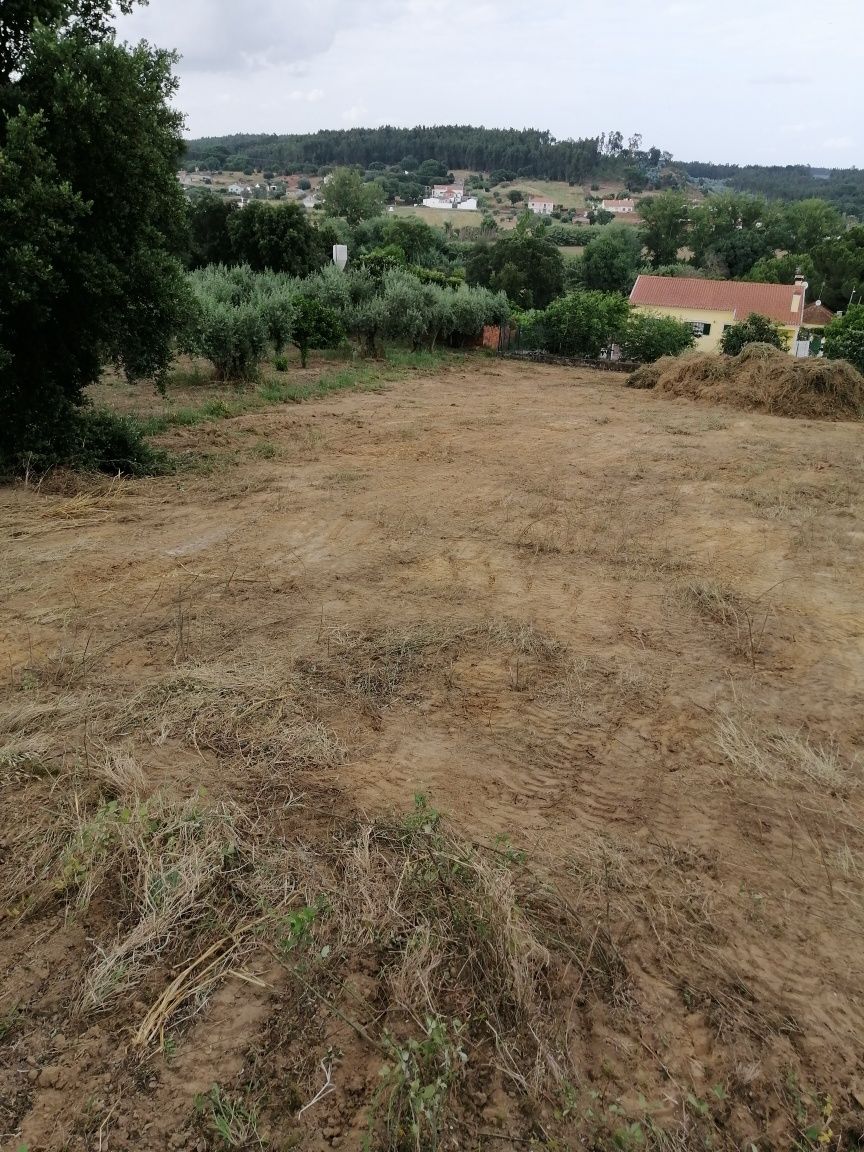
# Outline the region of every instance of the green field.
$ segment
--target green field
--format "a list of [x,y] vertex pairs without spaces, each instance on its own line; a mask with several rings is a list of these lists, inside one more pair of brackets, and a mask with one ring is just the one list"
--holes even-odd
[[478,227],[482,222],[482,213],[478,211],[445,210],[425,207],[421,206],[400,206],[393,209],[393,214],[404,216],[414,216],[418,217],[434,227],[443,228],[446,221],[450,221],[455,229],[460,229],[464,227]]

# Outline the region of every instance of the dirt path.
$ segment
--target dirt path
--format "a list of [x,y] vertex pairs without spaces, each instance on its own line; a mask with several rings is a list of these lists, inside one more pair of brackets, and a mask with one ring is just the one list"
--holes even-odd
[[[0,829],[8,852],[36,794],[22,776],[18,732],[47,754],[44,731],[9,721],[23,706],[89,708],[93,746],[122,749],[140,763],[146,787],[248,803],[248,784],[230,747],[180,735],[163,716],[131,706],[149,686],[204,669],[230,685],[299,676],[303,708],[345,751],[315,774],[325,799],[312,803],[308,778],[298,784],[309,805],[377,817],[410,809],[420,794],[463,836],[527,859],[561,888],[587,932],[611,941],[627,976],[611,999],[575,986],[568,1036],[579,1106],[556,1103],[534,1130],[604,1148],[636,1123],[650,1145],[661,1127],[684,1147],[710,1121],[715,1147],[810,1148],[833,1122],[832,1147],[849,1147],[862,1126],[864,989],[861,829],[864,731],[864,432],[857,426],[770,418],[627,391],[613,375],[486,362],[368,393],[178,430],[165,440],[174,450],[205,444],[225,460],[210,474],[98,485],[61,494],[14,488],[0,493],[4,537],[0,605],[8,805]],[[207,1126],[190,1121],[195,1090],[268,1081],[261,1116],[273,1147],[359,1147],[377,1061],[340,1033],[346,1080],[325,1104],[289,1122],[273,1104],[272,1079],[291,1063],[263,986],[278,980],[271,956],[248,960],[256,983],[229,981],[178,1040],[174,1066],[134,1078],[125,1044],[147,995],[131,994],[119,1016],[67,1021],[68,985],[112,934],[109,912],[98,907],[82,928],[50,906],[16,926],[1,950],[12,1046],[0,1061],[0,1129],[36,1149],[210,1147]],[[512,1091],[487,1069],[462,1135],[494,1129],[488,1148],[519,1147],[530,1128]],[[73,713],[50,753],[67,768],[85,755],[85,716]],[[295,1073],[303,1103],[316,1093],[317,1061],[334,1041],[318,1018],[311,1063]],[[89,1143],[77,1144],[70,1118],[100,1100]],[[188,732],[204,731],[210,716],[203,704],[184,721]],[[270,1052],[267,1076],[249,1054]]]

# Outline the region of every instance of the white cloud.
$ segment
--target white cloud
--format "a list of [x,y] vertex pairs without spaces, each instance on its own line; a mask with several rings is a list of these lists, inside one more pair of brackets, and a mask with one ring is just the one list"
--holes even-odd
[[853,148],[855,143],[854,139],[847,135],[828,137],[824,142],[824,147],[833,150],[847,150]]
[[[523,0],[150,0],[150,5],[119,22],[124,38],[143,38],[181,51],[179,107],[186,113],[189,135],[220,135],[239,132],[301,132],[348,125],[466,123],[547,129],[560,138],[594,135],[612,129],[642,133],[646,145],[655,144],[681,158],[748,163],[837,162],[864,164],[856,115],[860,44],[864,34],[864,7],[859,0],[832,0],[814,21],[811,0],[727,0],[708,26],[708,0],[662,0],[658,7],[641,0],[616,0],[604,6],[593,0],[554,0],[527,8]],[[799,60],[785,49],[784,29],[807,27],[807,53]]]
[[291,91],[287,94],[289,100],[310,103],[317,103],[324,99],[325,92],[319,88],[314,88],[309,90],[295,89]]

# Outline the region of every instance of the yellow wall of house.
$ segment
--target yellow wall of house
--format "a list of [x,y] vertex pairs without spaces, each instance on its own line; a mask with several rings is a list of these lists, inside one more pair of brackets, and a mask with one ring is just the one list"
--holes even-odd
[[[711,331],[706,335],[696,338],[696,349],[703,352],[719,352],[719,345],[725,326],[736,322],[734,313],[730,311],[715,311],[670,307],[634,305],[636,310],[660,316],[667,316],[688,323],[703,323],[711,325]],[[787,327],[783,329],[787,337],[787,342],[790,349],[797,334],[797,327]]]

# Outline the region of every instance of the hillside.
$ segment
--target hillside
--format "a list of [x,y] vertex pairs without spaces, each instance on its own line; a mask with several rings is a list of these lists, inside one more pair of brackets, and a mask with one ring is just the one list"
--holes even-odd
[[486,128],[460,125],[405,128],[385,127],[371,129],[325,130],[308,134],[247,134],[188,140],[186,164],[237,171],[271,169],[282,172],[297,172],[331,165],[406,166],[432,158],[452,168],[485,173],[503,169],[518,177],[570,183],[600,178],[627,180],[640,189],[671,167],[684,179],[790,200],[818,197],[836,204],[843,212],[864,216],[864,171],[855,168],[830,170],[802,165],[785,166],[723,165],[700,161],[678,162],[657,147],[644,149],[639,135],[626,141],[621,133],[614,131],[589,138],[556,140],[549,131]]

